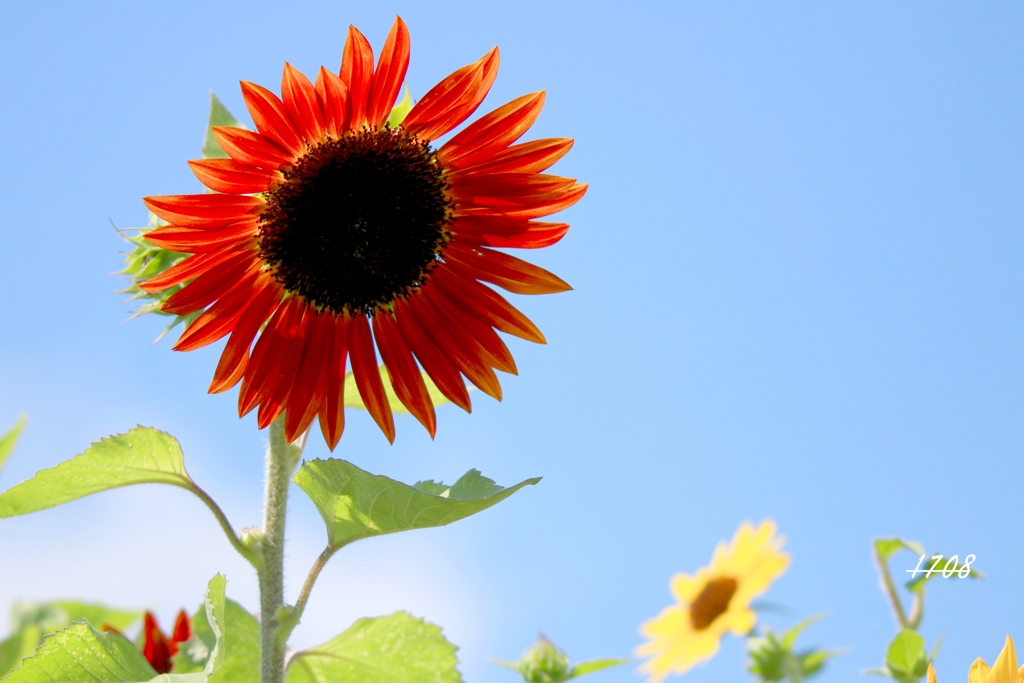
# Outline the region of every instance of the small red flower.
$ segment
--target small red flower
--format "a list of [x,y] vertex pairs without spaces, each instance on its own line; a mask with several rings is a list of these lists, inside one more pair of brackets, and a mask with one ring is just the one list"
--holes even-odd
[[182,609],[178,614],[172,634],[170,639],[162,633],[153,614],[146,611],[144,618],[143,636],[144,640],[143,649],[143,654],[155,671],[160,674],[170,673],[172,666],[171,658],[178,652],[178,646],[189,639],[192,634],[191,624],[188,615]]
[[148,293],[186,284],[163,304],[162,311],[181,315],[198,314],[173,348],[191,351],[230,335],[208,391],[223,393],[240,382],[239,415],[258,409],[258,427],[263,429],[284,412],[285,437],[294,441],[317,418],[330,449],[338,444],[344,425],[344,383],[348,363],[364,404],[389,440],[394,440],[393,418],[378,369],[377,351],[397,397],[434,436],[435,412],[420,367],[445,397],[469,412],[471,403],[463,378],[498,400],[502,392],[494,370],[516,374],[514,358],[496,331],[544,344],[540,330],[488,284],[519,294],[545,294],[571,289],[561,278],[499,249],[536,249],[554,244],[568,231],[568,224],[535,220],[570,207],[584,195],[586,184],[544,172],[571,149],[572,139],[554,138],[517,143],[535,121],[545,100],[543,91],[521,96],[471,123],[441,145],[436,141],[466,121],[483,101],[498,73],[498,48],[441,81],[417,102],[403,119],[388,121],[409,65],[410,41],[406,25],[398,18],[376,63],[369,41],[350,26],[339,74],[321,67],[314,83],[286,62],[280,97],[259,85],[242,81],[242,93],[257,130],[216,127],[212,131],[230,158],[190,161],[193,172],[213,193],[144,198],[148,208],[169,224],[144,234],[154,246],[192,255],[141,286]]

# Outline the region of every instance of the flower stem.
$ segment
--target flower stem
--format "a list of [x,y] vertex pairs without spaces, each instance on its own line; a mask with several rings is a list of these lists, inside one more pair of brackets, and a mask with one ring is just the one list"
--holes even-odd
[[285,615],[283,589],[283,567],[287,497],[291,474],[301,453],[301,448],[287,444],[284,432],[284,414],[270,424],[266,476],[266,488],[262,548],[263,562],[258,571],[261,607],[262,653],[262,683],[283,683],[286,641],[277,637],[277,628]]
[[873,552],[875,561],[882,580],[882,587],[889,600],[898,624],[901,629],[905,629],[910,628],[908,621],[894,583],[892,579],[886,562],[879,554],[877,548]]
[[281,635],[286,639],[291,632],[300,621],[314,585],[320,573],[330,559],[341,546],[328,546],[318,557],[309,571],[294,607],[288,618],[281,623],[280,630]]

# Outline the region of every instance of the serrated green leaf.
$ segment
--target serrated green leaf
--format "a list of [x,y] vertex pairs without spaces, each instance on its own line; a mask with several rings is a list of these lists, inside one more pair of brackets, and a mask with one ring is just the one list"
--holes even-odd
[[202,158],[225,158],[229,156],[223,149],[212,130],[213,126],[235,127],[245,129],[244,125],[237,121],[211,90],[210,97],[210,110],[202,150]]
[[138,427],[125,434],[106,438],[94,444],[80,455],[53,468],[40,471],[32,478],[0,494],[0,518],[21,515],[49,508],[99,492],[134,484],[151,483],[163,483],[193,490],[193,483],[184,468],[182,452],[176,439],[164,432],[152,428]]
[[206,614],[215,638],[215,644],[203,671],[198,673],[158,675],[131,641],[118,633],[98,631],[86,621],[45,637],[43,643],[33,656],[24,660],[21,666],[4,679],[5,683],[124,683],[206,683],[217,668],[223,658],[224,645],[222,631],[225,609],[224,589],[226,581],[219,573],[209,582],[206,601]]
[[[509,488],[495,487],[494,482],[481,476],[476,470],[471,470],[445,492],[435,495],[383,476],[370,474],[345,461],[333,459],[304,462],[293,480],[312,500],[325,521],[330,545],[337,548],[363,538],[413,529],[443,526],[477,513],[498,503],[525,486],[536,484],[540,478],[529,479]],[[457,497],[468,494],[468,498]]]
[[0,471],[2,471],[4,465],[11,454],[23,430],[27,420],[24,415],[20,415],[15,426],[0,438]]
[[574,666],[569,673],[568,679],[577,678],[601,670],[630,662],[632,660],[626,659],[599,659],[580,663]]
[[875,540],[875,549],[880,558],[884,562],[893,554],[902,549],[907,549],[919,556],[925,553],[922,544],[912,541],[908,541],[898,537],[892,537],[888,538],[880,538]]
[[886,665],[888,669],[898,676],[902,674],[913,676],[916,670],[921,668],[920,663],[923,662],[927,665],[924,639],[917,633],[908,629],[902,629],[889,645],[886,655]]
[[[227,600],[224,619],[224,659],[220,666],[209,679],[210,683],[249,683],[259,680],[261,671],[261,632],[259,622],[243,607],[235,601]],[[189,673],[202,671],[216,642],[216,637],[209,623],[204,603],[192,619],[193,637],[181,646],[174,660],[174,673]]]
[[0,677],[4,676],[21,663],[26,657],[30,657],[41,643],[45,634],[43,630],[37,625],[30,625],[16,632],[0,644]]
[[33,656],[24,660],[21,666],[4,679],[4,683],[116,683],[149,681],[157,675],[145,658],[128,639],[116,633],[98,631],[87,623],[80,623],[48,636]]
[[[365,410],[365,405],[359,393],[352,370],[346,373],[344,389],[344,407]],[[409,414],[410,412],[399,399],[392,386],[390,377],[384,364],[380,364],[379,370],[387,399],[393,412],[401,414]],[[438,407],[451,402],[438,388],[426,372],[421,372],[429,396],[434,406]]]
[[413,105],[408,86],[405,86],[405,94],[401,101],[394,106],[387,119],[387,125],[392,128],[400,126],[412,109]]
[[356,683],[461,683],[462,679],[457,669],[456,647],[445,639],[439,627],[401,611],[386,617],[361,619],[339,636],[317,647],[296,653],[290,660],[286,683],[334,683],[341,680]]

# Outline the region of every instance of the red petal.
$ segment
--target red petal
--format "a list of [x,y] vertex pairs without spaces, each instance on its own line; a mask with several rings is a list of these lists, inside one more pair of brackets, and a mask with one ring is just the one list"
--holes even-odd
[[171,669],[169,646],[166,638],[159,628],[152,613],[146,612],[144,618],[144,630],[145,643],[143,647],[143,655],[158,674],[167,674]]
[[390,313],[383,312],[373,317],[374,336],[383,362],[388,370],[392,385],[398,398],[427,430],[433,439],[436,431],[436,418],[434,408],[416,362],[402,337]]
[[230,243],[215,251],[191,256],[183,260],[142,284],[140,288],[148,292],[154,293],[196,278],[224,263],[233,257],[237,257],[249,253],[255,253],[248,245],[236,243]]
[[221,194],[200,194],[192,195],[153,196],[143,198],[144,204],[156,215],[171,224],[181,227],[206,228],[218,227],[261,214],[266,204],[261,198],[241,195]]
[[318,394],[317,389],[320,384],[325,384],[327,377],[326,367],[330,360],[333,344],[334,315],[327,313],[317,314],[312,311],[307,317],[301,361],[296,371],[294,384],[286,402],[285,421],[285,436],[288,442],[292,442],[306,431],[317,412],[326,388]]
[[465,278],[450,269],[440,268],[433,274],[432,283],[442,289],[465,312],[501,331],[535,343],[545,344],[546,340],[541,332],[531,321],[496,292],[474,280]]
[[540,294],[553,293],[571,290],[569,285],[550,272],[509,255],[491,250],[485,247],[467,247],[454,242],[445,249],[444,260],[452,262],[453,269],[460,271],[472,278],[492,283],[510,291],[521,294]]
[[329,448],[333,451],[340,439],[344,429],[344,389],[348,348],[349,324],[345,318],[336,316],[333,331],[333,348],[329,364],[325,372],[328,381],[325,399],[321,405],[318,418],[322,432]]
[[202,309],[221,297],[247,272],[261,267],[262,263],[249,249],[228,258],[222,263],[200,275],[185,287],[169,297],[161,307],[162,311],[183,315]]
[[487,94],[496,77],[500,60],[498,49],[496,47],[479,60],[454,72],[431,89],[412,109],[402,125],[422,140],[431,141],[447,133],[464,121],[475,111]]
[[335,138],[339,138],[343,132],[347,130],[348,89],[346,84],[336,75],[321,66],[315,86],[323,104],[325,121],[328,133]]
[[144,233],[145,239],[156,246],[173,251],[192,253],[208,253],[222,248],[236,242],[243,242],[258,233],[258,218],[250,217],[241,221],[217,228],[196,229],[168,225],[154,229]]
[[346,39],[340,73],[340,77],[348,89],[348,130],[358,129],[366,123],[367,107],[373,80],[374,65],[372,48],[366,38],[354,26],[350,26]]
[[538,117],[546,95],[541,91],[522,96],[504,105],[471,124],[457,134],[438,150],[438,160],[448,168],[465,168],[486,160],[496,152],[507,147],[525,133]]
[[409,300],[408,311],[412,313],[418,326],[426,337],[434,342],[472,383],[487,394],[500,401],[502,396],[500,384],[496,375],[484,359],[489,357],[485,350],[473,340],[466,338],[462,331],[448,325],[445,318],[422,293],[421,289],[421,295]]
[[457,218],[452,226],[452,231],[460,242],[469,245],[509,248],[539,248],[549,246],[557,242],[565,235],[569,228],[568,223],[553,223],[530,221],[523,219],[492,215],[470,215]]
[[264,271],[254,287],[257,291],[257,295],[246,307],[242,315],[235,324],[233,331],[222,353],[208,393],[221,393],[233,387],[241,378],[247,366],[249,349],[258,331],[275,312],[280,304],[283,292],[279,285]]
[[229,159],[213,159],[193,160],[187,161],[196,177],[205,185],[216,192],[242,194],[253,194],[268,191],[281,177],[273,170],[259,168]]
[[505,344],[489,325],[464,312],[445,291],[439,288],[430,288],[430,300],[441,313],[447,325],[463,328],[465,339],[470,339],[481,347],[484,351],[484,356],[493,367],[507,373],[515,375],[518,373],[513,356]]
[[239,162],[270,169],[277,169],[291,163],[295,157],[294,153],[288,151],[272,140],[258,133],[234,127],[226,127],[214,126],[212,130],[220,145],[231,158]]
[[292,121],[283,102],[269,90],[253,83],[242,81],[241,86],[244,100],[247,107],[259,132],[274,141],[294,155],[299,155],[305,150],[305,146]]
[[512,145],[475,165],[449,174],[449,179],[453,179],[463,174],[478,173],[536,173],[546,170],[564,156],[573,147],[574,139],[564,138],[548,138]]
[[267,398],[280,376],[280,367],[284,363],[296,335],[305,305],[294,297],[290,297],[282,304],[270,319],[255,345],[243,378],[239,394],[239,415],[243,416]]
[[295,385],[300,364],[306,352],[310,319],[316,315],[316,310],[300,302],[297,306],[298,311],[292,325],[285,331],[290,339],[286,350],[279,355],[267,358],[263,363],[274,363],[274,368],[264,383],[265,390],[260,391],[262,398],[257,417],[257,427],[262,429],[270,425],[284,410]]
[[188,327],[172,348],[177,351],[192,351],[214,342],[230,333],[245,310],[246,306],[256,295],[253,285],[259,276],[259,270],[254,270],[242,279],[229,291],[194,321]]
[[467,412],[471,412],[470,398],[457,368],[429,337],[425,335],[411,312],[406,309],[410,305],[405,301],[398,301],[395,305],[395,318],[403,337],[423,367],[443,395]]
[[325,129],[324,117],[319,96],[308,78],[286,61],[282,78],[282,94],[283,102],[292,120],[296,125],[299,134],[309,143],[315,143],[324,139]]
[[390,442],[394,442],[395,433],[392,413],[384,389],[379,372],[369,325],[366,316],[360,315],[350,319],[349,340],[349,348],[352,367],[358,390],[367,409]]
[[367,114],[368,123],[372,126],[383,126],[397,98],[408,67],[410,56],[410,37],[407,27],[400,17],[396,17],[394,24],[390,31],[378,60],[369,99]]
[[177,644],[185,642],[191,637],[192,633],[191,622],[185,610],[181,610],[177,617],[171,639],[171,645],[174,651],[177,652]]
[[549,215],[568,208],[578,202],[584,195],[588,188],[587,184],[576,184],[567,191],[554,196],[549,200],[538,203],[528,208],[507,210],[502,212],[507,216],[531,219]]

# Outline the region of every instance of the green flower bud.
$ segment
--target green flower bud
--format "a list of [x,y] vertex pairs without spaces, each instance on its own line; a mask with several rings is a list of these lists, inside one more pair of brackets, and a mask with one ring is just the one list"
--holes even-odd
[[520,658],[518,670],[527,683],[562,683],[569,678],[572,672],[568,655],[543,635],[540,636],[533,646],[524,651]]

